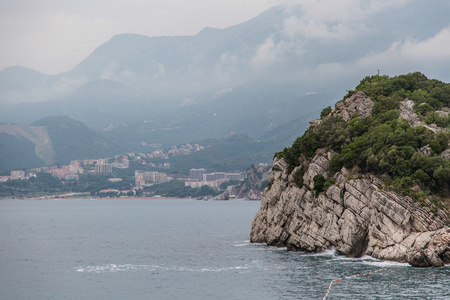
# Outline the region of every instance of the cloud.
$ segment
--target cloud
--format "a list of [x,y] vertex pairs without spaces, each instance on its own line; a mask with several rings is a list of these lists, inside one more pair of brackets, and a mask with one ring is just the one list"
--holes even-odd
[[[393,43],[386,51],[379,53],[373,53],[363,58],[356,63],[362,67],[374,67],[383,68],[389,72],[400,72],[397,70],[409,71],[420,70],[424,72],[436,70],[450,69],[450,26],[442,30],[434,36],[424,40],[407,40],[403,42],[398,41]],[[447,73],[447,81],[449,76]]]
[[414,0],[398,0],[394,1],[388,0],[368,0],[364,1],[358,0],[306,0],[298,2],[304,9],[306,18],[326,23],[336,23],[360,21],[370,16],[395,7],[402,7]]
[[385,0],[371,0],[367,1],[353,0],[306,0],[302,1],[278,1],[279,3],[298,4],[294,6],[284,6],[286,18],[277,27],[278,33],[271,36],[258,46],[250,63],[251,67],[257,71],[268,70],[276,66],[280,68],[292,65],[288,60],[296,57],[297,64],[302,54],[306,53],[307,49],[314,43],[314,47],[318,47],[316,43],[320,43],[324,47],[334,47],[338,41],[348,44],[360,37],[368,34],[372,29],[367,27],[366,22],[369,17],[394,7],[406,5],[410,0],[389,1]]
[[350,89],[362,78],[367,75],[375,75],[379,69],[382,74],[387,74],[391,76],[395,76],[416,71],[420,71],[430,78],[436,78],[445,82],[450,82],[450,75],[448,71],[450,68],[450,26],[442,30],[434,36],[424,40],[415,40],[397,41],[391,44],[389,48],[384,51],[370,53],[362,58],[345,63],[337,62],[324,63],[310,68],[300,69],[298,75],[304,83],[319,85],[332,82],[334,83],[342,79],[349,81],[353,80],[354,84],[346,87]]
[[425,57],[428,58],[432,58],[433,60],[450,59],[450,26],[442,30],[435,36],[423,41],[408,41],[402,45],[398,51],[405,57],[412,60],[419,60]]
[[257,72],[265,70],[273,72],[277,69],[283,69],[287,63],[291,64],[290,60],[294,57],[299,58],[306,51],[304,48],[304,43],[298,40],[294,39],[286,39],[275,42],[275,37],[271,36],[265,40],[265,42],[257,47],[256,52],[254,56],[250,62],[250,66]]
[[[396,35],[388,36],[380,36],[380,32],[386,28],[382,26],[378,27],[368,24],[376,24],[377,18],[385,12],[400,11],[402,7],[412,4],[413,0],[401,0],[397,1],[381,0],[360,1],[356,0],[303,0],[305,1],[286,1],[299,6],[286,6],[286,19],[277,26],[278,32],[269,37],[257,47],[250,62],[250,69],[259,74],[272,74],[276,77],[289,71],[295,72],[302,82],[313,82],[318,84],[338,80],[335,78],[361,78],[366,75],[376,74],[378,70],[386,74],[393,76],[409,72],[420,71],[431,77],[446,81],[450,80],[450,26],[444,29],[430,37],[419,39],[418,35],[404,36]],[[389,44],[388,40],[395,36],[397,40]],[[296,10],[295,16],[289,13]],[[415,32],[413,27],[409,32]]]
[[221,56],[217,63],[214,65],[213,70],[214,77],[218,80],[222,82],[229,82],[233,78],[235,78],[240,75],[238,72],[240,65],[241,67],[244,63],[241,58],[237,55],[229,52],[221,53]]
[[53,95],[65,95],[69,92],[74,90],[87,83],[88,81],[84,78],[78,78],[76,79],[72,78],[68,78],[64,76],[64,77],[60,78],[52,87],[54,93],[50,93]]
[[263,68],[271,65],[277,62],[279,55],[279,46],[274,43],[273,37],[268,37],[264,43],[260,45],[256,51],[255,57],[253,58],[253,62],[252,62],[254,66]]
[[[332,43],[337,40],[350,39],[366,33],[371,29],[366,27],[365,22],[369,17],[392,8],[405,6],[410,0],[400,0],[396,1],[384,0],[371,0],[367,1],[353,0],[306,0],[304,1],[279,1],[291,4],[299,4],[303,13],[301,17],[291,17],[286,19],[280,30],[285,36],[291,39],[296,37],[311,40],[319,40],[326,43]],[[290,10],[291,6],[287,6],[285,10]]]
[[319,40],[327,43],[331,43],[337,40],[350,39],[362,34],[367,30],[363,24],[356,25],[352,22],[343,23],[343,22],[330,23],[321,21],[321,20],[291,17],[283,23],[282,33],[286,36],[292,39],[296,37],[308,40]]

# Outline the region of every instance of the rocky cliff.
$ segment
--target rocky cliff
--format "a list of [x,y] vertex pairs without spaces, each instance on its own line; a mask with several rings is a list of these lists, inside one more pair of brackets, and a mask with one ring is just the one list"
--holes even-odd
[[[352,257],[368,255],[378,259],[405,262],[417,267],[440,266],[450,263],[450,228],[449,211],[444,207],[437,208],[427,198],[420,202],[387,189],[381,179],[369,173],[361,173],[357,167],[350,170],[343,167],[337,172],[331,172],[328,164],[335,153],[331,150],[317,149],[314,156],[293,169],[289,165],[286,158],[275,156],[269,185],[262,195],[261,206],[252,223],[251,241],[276,246],[284,246],[293,251],[299,250],[317,252],[334,247],[338,253]],[[338,114],[346,122],[356,113],[361,117],[369,116],[374,103],[363,93],[357,93],[345,101],[339,102],[329,116]],[[324,191],[319,193],[314,189],[315,177],[318,173],[333,183]],[[300,186],[295,176],[301,168],[303,177]],[[311,121],[311,127],[320,125],[321,120]],[[412,105],[407,102],[402,105],[404,110]]]
[[318,252],[335,246],[338,253],[353,257],[369,255],[379,259],[406,262],[414,266],[441,266],[450,263],[450,227],[444,226],[450,222],[446,214],[443,210],[435,214],[410,198],[401,196],[395,193],[381,189],[382,183],[379,179],[369,175],[365,178],[356,178],[344,168],[334,176],[337,181],[326,192],[317,196],[314,195],[312,178],[316,175],[325,172],[332,153],[321,151],[311,160],[308,170],[304,176],[304,187],[298,188],[294,182],[293,175],[297,171],[287,172],[287,164],[282,158],[274,160],[271,186],[262,195],[261,206],[252,224],[251,241],[276,246],[285,246],[292,250],[300,250]]

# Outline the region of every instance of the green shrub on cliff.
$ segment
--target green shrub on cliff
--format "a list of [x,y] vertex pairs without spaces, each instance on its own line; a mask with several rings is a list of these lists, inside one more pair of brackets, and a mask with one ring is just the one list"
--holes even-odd
[[[429,78],[418,72],[394,77],[384,76],[368,76],[363,79],[354,91],[350,91],[344,98],[345,99],[359,91],[363,92],[373,100],[374,104],[371,116],[363,118],[354,117],[348,122],[344,122],[341,117],[330,115],[330,109],[324,109],[321,114],[321,121],[320,125],[310,127],[303,136],[296,139],[292,146],[284,149],[278,156],[284,157],[289,164],[289,171],[300,165],[302,158],[310,158],[314,156],[317,149],[322,148],[336,152],[330,162],[329,167],[333,172],[340,170],[343,166],[349,169],[357,167],[363,172],[371,173],[377,175],[388,175],[389,182],[395,190],[418,198],[423,194],[422,190],[448,198],[450,194],[450,161],[440,156],[442,152],[449,148],[450,134],[450,118],[435,111],[448,109],[450,105],[450,84]],[[416,111],[421,121],[427,124],[432,123],[440,127],[442,132],[437,134],[423,126],[412,127],[406,120],[400,118],[399,108],[401,101],[408,99],[414,100]],[[425,146],[431,148],[431,155],[426,156],[418,150]],[[411,191],[413,186],[419,186],[416,192]]]
[[304,165],[302,165],[294,174],[294,180],[297,186],[300,188],[303,186],[303,177],[306,171]]
[[327,191],[328,188],[335,183],[335,182],[334,178],[325,179],[325,178],[322,174],[318,174],[313,177],[314,186],[313,189],[316,193],[316,198],[319,194],[319,193]]

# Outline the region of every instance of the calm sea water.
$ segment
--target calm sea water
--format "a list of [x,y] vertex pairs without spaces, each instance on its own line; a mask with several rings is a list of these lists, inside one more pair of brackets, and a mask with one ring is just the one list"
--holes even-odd
[[0,299],[260,299],[323,299],[331,280],[342,277],[389,267],[389,269],[378,273],[335,282],[327,299],[450,299],[450,267],[419,269],[403,264],[379,261],[371,258],[351,259],[336,255],[332,250],[321,254],[293,253],[284,249],[249,243],[249,233],[252,220],[261,203],[254,201],[139,200],[124,199],[120,200],[0,200]]

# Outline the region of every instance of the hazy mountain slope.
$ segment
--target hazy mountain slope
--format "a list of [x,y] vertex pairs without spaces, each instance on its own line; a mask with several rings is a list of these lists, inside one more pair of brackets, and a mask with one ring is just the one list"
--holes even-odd
[[272,148],[266,143],[257,141],[245,136],[236,134],[225,138],[219,139],[201,141],[200,144],[209,146],[204,150],[188,155],[182,155],[174,157],[171,161],[171,168],[183,173],[188,173],[190,168],[196,168],[200,167],[205,168],[209,171],[234,171],[247,169],[251,164],[264,163],[269,163],[273,156]]
[[0,107],[6,108],[21,102],[26,102],[45,101],[58,96],[58,93],[54,93],[50,90],[57,80],[58,76],[47,75],[34,70],[19,66],[6,68],[0,71]]
[[[168,93],[181,92],[171,89],[175,86],[184,91],[200,91],[213,87],[236,84],[240,82],[258,79],[287,80],[294,76],[308,84],[323,83],[322,78],[311,78],[305,71],[316,72],[318,68],[332,64],[355,63],[371,54],[384,52],[397,43],[403,43],[408,40],[424,40],[434,36],[449,25],[449,20],[445,17],[450,10],[448,2],[435,0],[430,2],[412,1],[406,5],[393,5],[386,9],[373,8],[372,11],[356,11],[352,21],[329,21],[315,20],[303,10],[301,6],[275,7],[248,21],[225,29],[206,28],[195,36],[179,37],[148,37],[132,34],[125,34],[116,36],[98,48],[87,58],[66,75],[71,78],[86,78],[90,80],[101,78],[116,80],[133,87],[138,87],[160,92]],[[340,81],[354,84],[349,80],[358,80],[358,73],[349,78],[333,78]],[[329,83],[332,77],[323,70],[320,75],[325,76]]]
[[[257,81],[241,85],[220,95],[206,99],[188,98],[186,103],[168,108],[162,108],[156,105],[141,105],[142,111],[131,114],[135,120],[126,124],[111,123],[118,125],[103,133],[111,140],[120,140],[129,149],[135,149],[142,141],[147,144],[160,143],[168,146],[183,143],[207,139],[213,137],[219,138],[227,136],[229,132],[235,132],[247,135],[255,139],[286,123],[290,120],[315,111],[317,115],[319,108],[333,99],[329,94],[304,95],[300,90],[293,87],[280,86],[266,81]],[[283,135],[275,135],[276,143],[284,145],[293,141],[290,137],[287,141]],[[144,151],[144,148],[138,151]]]
[[107,140],[99,134],[91,130],[84,124],[80,122],[64,116],[53,116],[51,117],[47,117],[31,124],[33,126],[46,126],[49,137],[50,136],[54,150],[56,154],[55,161],[57,163],[66,164],[73,160],[106,157],[121,153],[120,149],[114,144]]
[[109,141],[80,122],[65,116],[51,116],[32,123],[30,126],[25,126],[6,123],[0,124],[0,171],[9,170],[19,168],[26,168],[39,167],[59,163],[64,164],[68,164],[71,160],[106,157],[121,153],[120,147]]
[[[194,36],[150,37],[134,34],[119,34],[99,47],[71,71],[54,76],[54,90],[69,92],[85,83],[100,79],[115,80],[133,88],[162,96],[207,91],[258,79],[296,82],[298,86],[309,87],[313,89],[323,88],[325,84],[344,84],[350,87],[361,77],[369,73],[375,73],[377,68],[397,73],[411,67],[430,73],[435,77],[447,74],[445,65],[449,63],[446,57],[441,57],[442,65],[429,66],[416,56],[424,53],[417,53],[414,60],[388,65],[382,56],[401,50],[404,45],[413,47],[437,36],[440,32],[445,35],[445,30],[450,24],[447,16],[450,11],[450,4],[444,0],[411,1],[375,6],[360,4],[345,12],[333,14],[327,19],[301,6],[279,6],[271,8],[249,21],[224,29],[206,28]],[[10,84],[12,79],[3,79],[10,70],[6,69],[0,72],[0,91],[14,91],[15,84]],[[344,70],[345,66],[354,66],[351,73]],[[326,16],[329,12],[324,11],[322,15]],[[22,80],[16,77],[13,82]],[[404,59],[411,59],[406,54]]]
[[0,86],[0,93],[11,91],[24,91],[36,88],[49,83],[52,76],[43,74],[37,71],[19,66],[6,68],[0,72],[0,82],[2,83]]
[[[128,107],[127,101],[135,100],[135,93],[118,83],[106,80],[98,80],[85,84],[62,99],[54,100],[38,103],[21,103],[9,109],[8,114],[14,116],[14,120],[19,123],[27,124],[47,116],[56,115],[66,115],[86,123],[93,127],[103,125],[108,122],[111,118],[104,115],[114,111],[123,111],[123,106]],[[5,120],[10,120],[7,116]]]
[[37,156],[35,152],[35,144],[25,138],[10,134],[0,133],[0,172],[8,171],[16,169],[38,167],[45,165],[44,161]]
[[[449,81],[450,56],[446,50],[450,27],[449,18],[450,4],[443,0],[386,2],[382,6],[371,3],[358,3],[345,11],[331,12],[317,4],[319,11],[301,6],[277,6],[244,23],[223,29],[206,28],[194,36],[172,37],[150,37],[134,34],[120,34],[99,47],[71,71],[51,77],[17,68],[0,70],[0,103],[33,101],[49,99],[41,103],[20,104],[10,107],[4,106],[0,111],[0,120],[25,124],[50,115],[65,115],[83,122],[95,130],[106,129],[105,134],[131,150],[142,149],[139,143],[170,145],[213,137],[223,137],[231,130],[256,138],[303,115],[314,112],[333,103],[362,77],[377,72],[398,74],[419,70],[441,80]],[[14,70],[23,75],[9,76]],[[281,144],[286,142],[280,138],[274,142]],[[312,96],[308,92],[320,92]]]
[[49,165],[54,163],[55,153],[53,149],[52,142],[48,134],[46,126],[25,126],[14,124],[2,123],[0,125],[0,129],[2,149],[0,157],[2,158],[2,167],[8,170],[12,168],[36,167],[44,165]]

